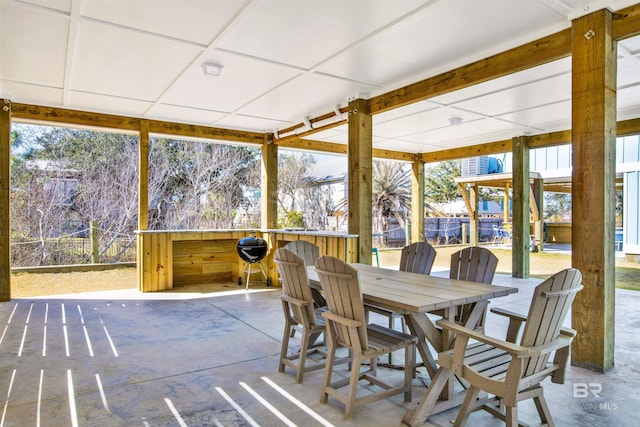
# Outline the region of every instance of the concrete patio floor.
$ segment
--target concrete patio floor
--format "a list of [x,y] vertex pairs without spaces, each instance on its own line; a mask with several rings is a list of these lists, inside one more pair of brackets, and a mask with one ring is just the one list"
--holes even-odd
[[[132,290],[13,300],[0,304],[0,426],[278,426],[282,425],[399,426],[407,408],[413,408],[429,380],[422,369],[414,382],[414,398],[412,403],[403,403],[402,396],[356,408],[353,421],[343,421],[343,406],[332,399],[325,405],[318,403],[323,370],[306,373],[302,384],[296,384],[292,372],[278,373],[277,364],[284,324],[278,288],[252,287],[249,292],[231,287],[229,292],[213,292],[211,287],[187,287],[170,292],[145,294]],[[545,381],[545,395],[558,426],[637,426],[639,421],[635,411],[640,405],[640,347],[635,332],[640,326],[640,293],[618,290],[616,305],[616,368],[605,375],[571,366],[566,384],[558,385]],[[519,287],[519,293],[492,300],[491,305],[526,313],[532,289],[540,280],[497,276],[493,283]],[[524,402],[519,406],[521,420],[535,425],[539,422],[532,402]],[[469,426],[501,425],[496,419],[483,411],[471,415]],[[502,337],[507,324],[491,313],[488,318],[487,332]],[[449,426],[458,411],[454,409],[429,418],[434,425]],[[387,369],[385,375],[401,376],[397,369]],[[373,321],[386,322],[385,318],[372,316]]]

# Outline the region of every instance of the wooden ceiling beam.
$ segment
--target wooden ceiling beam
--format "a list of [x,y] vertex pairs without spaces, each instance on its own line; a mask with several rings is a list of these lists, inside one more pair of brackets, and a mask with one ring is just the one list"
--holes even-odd
[[434,152],[429,152],[421,154],[422,160],[426,163],[437,162],[451,160],[455,160],[472,157],[509,152],[512,150],[512,142],[510,138],[509,140],[498,141],[494,142],[450,149]]
[[[12,118],[27,122],[44,123],[104,129],[119,130],[138,133],[140,129],[140,121],[145,119],[116,115],[81,111],[75,110],[18,103],[12,103]],[[149,133],[196,138],[213,139],[226,141],[262,144],[265,139],[265,134],[260,133],[234,130],[196,125],[175,123],[155,120],[147,120],[149,124]]]
[[571,55],[571,29],[567,29],[551,35],[478,61],[406,86],[369,99],[367,103],[370,114],[375,114],[387,111],[487,81],[550,62]]
[[613,14],[612,25],[612,39],[616,41],[635,36],[640,35],[640,4],[637,4],[621,10]]
[[[299,138],[288,138],[284,140],[275,140],[275,143],[280,147],[285,148],[306,150],[315,151],[331,154],[347,155],[347,144],[342,144]],[[373,148],[373,158],[391,160],[411,162],[416,159],[416,154],[391,150],[377,149]]]
[[115,129],[138,132],[140,128],[140,119],[124,116],[89,112],[59,108],[17,103],[12,103],[12,118],[32,122],[46,124],[57,123],[55,124],[110,129]]

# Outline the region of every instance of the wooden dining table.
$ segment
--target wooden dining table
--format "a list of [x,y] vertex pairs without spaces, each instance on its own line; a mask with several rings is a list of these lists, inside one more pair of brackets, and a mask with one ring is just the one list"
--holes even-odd
[[[473,330],[482,317],[489,300],[517,292],[518,288],[478,283],[428,275],[406,272],[356,263],[351,265],[357,270],[364,304],[382,308],[403,315],[412,334],[418,337],[418,350],[431,380],[435,376],[438,368],[436,358],[429,347],[431,346],[436,354],[451,348],[455,336],[436,326],[435,321],[442,317],[431,314],[437,312],[448,320],[453,321],[458,307],[468,304],[473,304],[473,308],[464,325]],[[443,411],[461,404],[464,397],[464,392],[454,393],[454,379],[452,375],[440,395],[440,400],[436,403],[425,404],[426,392],[415,409],[409,410],[403,420],[405,424],[412,426],[423,424],[429,415]],[[321,288],[317,272],[311,265],[308,269],[308,278],[312,287]]]

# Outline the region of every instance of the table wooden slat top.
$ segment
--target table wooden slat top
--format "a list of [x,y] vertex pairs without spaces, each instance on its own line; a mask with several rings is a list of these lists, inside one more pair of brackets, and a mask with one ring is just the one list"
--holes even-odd
[[[401,314],[409,312],[423,313],[508,295],[517,292],[517,288],[484,284],[426,275],[382,268],[357,263],[349,264],[357,270],[364,301],[367,304],[379,306]],[[312,285],[319,285],[319,279],[314,267],[308,267],[308,276]]]

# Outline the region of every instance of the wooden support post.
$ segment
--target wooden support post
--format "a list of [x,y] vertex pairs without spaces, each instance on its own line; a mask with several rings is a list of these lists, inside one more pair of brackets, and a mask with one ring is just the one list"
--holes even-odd
[[[537,246],[537,250],[542,251],[544,250],[544,220],[543,216],[544,208],[544,196],[543,179],[537,178],[533,180],[533,184],[531,188],[531,196],[534,202],[536,215],[533,217],[534,223],[534,239]],[[531,212],[534,212],[533,208]]]
[[359,235],[358,262],[368,264],[372,263],[372,116],[368,113],[366,100],[358,99],[349,102],[348,139],[348,233]]
[[[274,142],[274,135],[271,133],[266,134],[262,148],[261,179],[261,226],[262,230],[277,229],[278,225],[277,212],[278,181],[278,147]],[[273,283],[277,283],[277,273],[275,263],[269,261],[273,259],[274,251],[277,249],[271,237],[268,241],[269,250],[268,255],[265,259],[267,274]]]
[[261,181],[261,229],[277,229],[277,223],[278,165],[278,146],[273,143],[273,134],[266,134],[264,142],[262,146]]
[[11,101],[6,99],[0,99],[0,301],[9,301],[11,297],[10,290],[10,276],[11,259],[10,244],[11,240],[10,235],[10,161],[11,131]]
[[[139,134],[138,165],[139,178],[138,183],[138,230],[148,230],[149,223],[148,212],[148,187],[149,165],[148,161],[149,143],[149,122],[144,119],[140,121]],[[145,273],[144,269],[145,263],[145,253],[144,255],[145,242],[141,234],[137,234],[137,280],[138,288],[141,292],[145,291]]]
[[411,226],[411,232],[410,239],[405,243],[409,244],[412,242],[421,242],[425,241],[424,226],[425,222],[424,218],[425,194],[424,162],[423,162],[418,155],[412,164],[412,191],[411,214],[411,218],[410,222]]
[[530,274],[530,214],[529,210],[530,188],[530,175],[529,152],[528,141],[530,137],[524,136],[513,138],[512,148],[513,154],[513,215],[511,235],[512,235],[512,276],[520,278],[528,278]]
[[503,202],[503,223],[508,223],[509,221],[509,217],[510,195],[510,190],[508,185],[506,185],[504,189]]
[[90,231],[91,253],[91,261],[94,265],[99,263],[99,248],[98,221],[90,221]]
[[469,202],[472,209],[469,213],[470,217],[469,230],[469,244],[472,246],[479,246],[479,217],[478,213],[479,209],[479,185],[477,182],[470,185],[469,192]]
[[572,55],[572,122],[573,156],[572,189],[572,266],[582,271],[584,289],[578,293],[572,307],[572,327],[578,331],[572,350],[572,364],[600,371],[606,371],[614,367],[615,262],[614,247],[615,220],[616,75],[617,47],[611,36],[612,26],[612,13],[604,9],[574,20],[573,24]]
[[138,169],[139,173],[138,192],[138,230],[148,230],[148,186],[149,166],[148,162],[149,144],[149,124],[147,120],[141,120],[140,123]]

